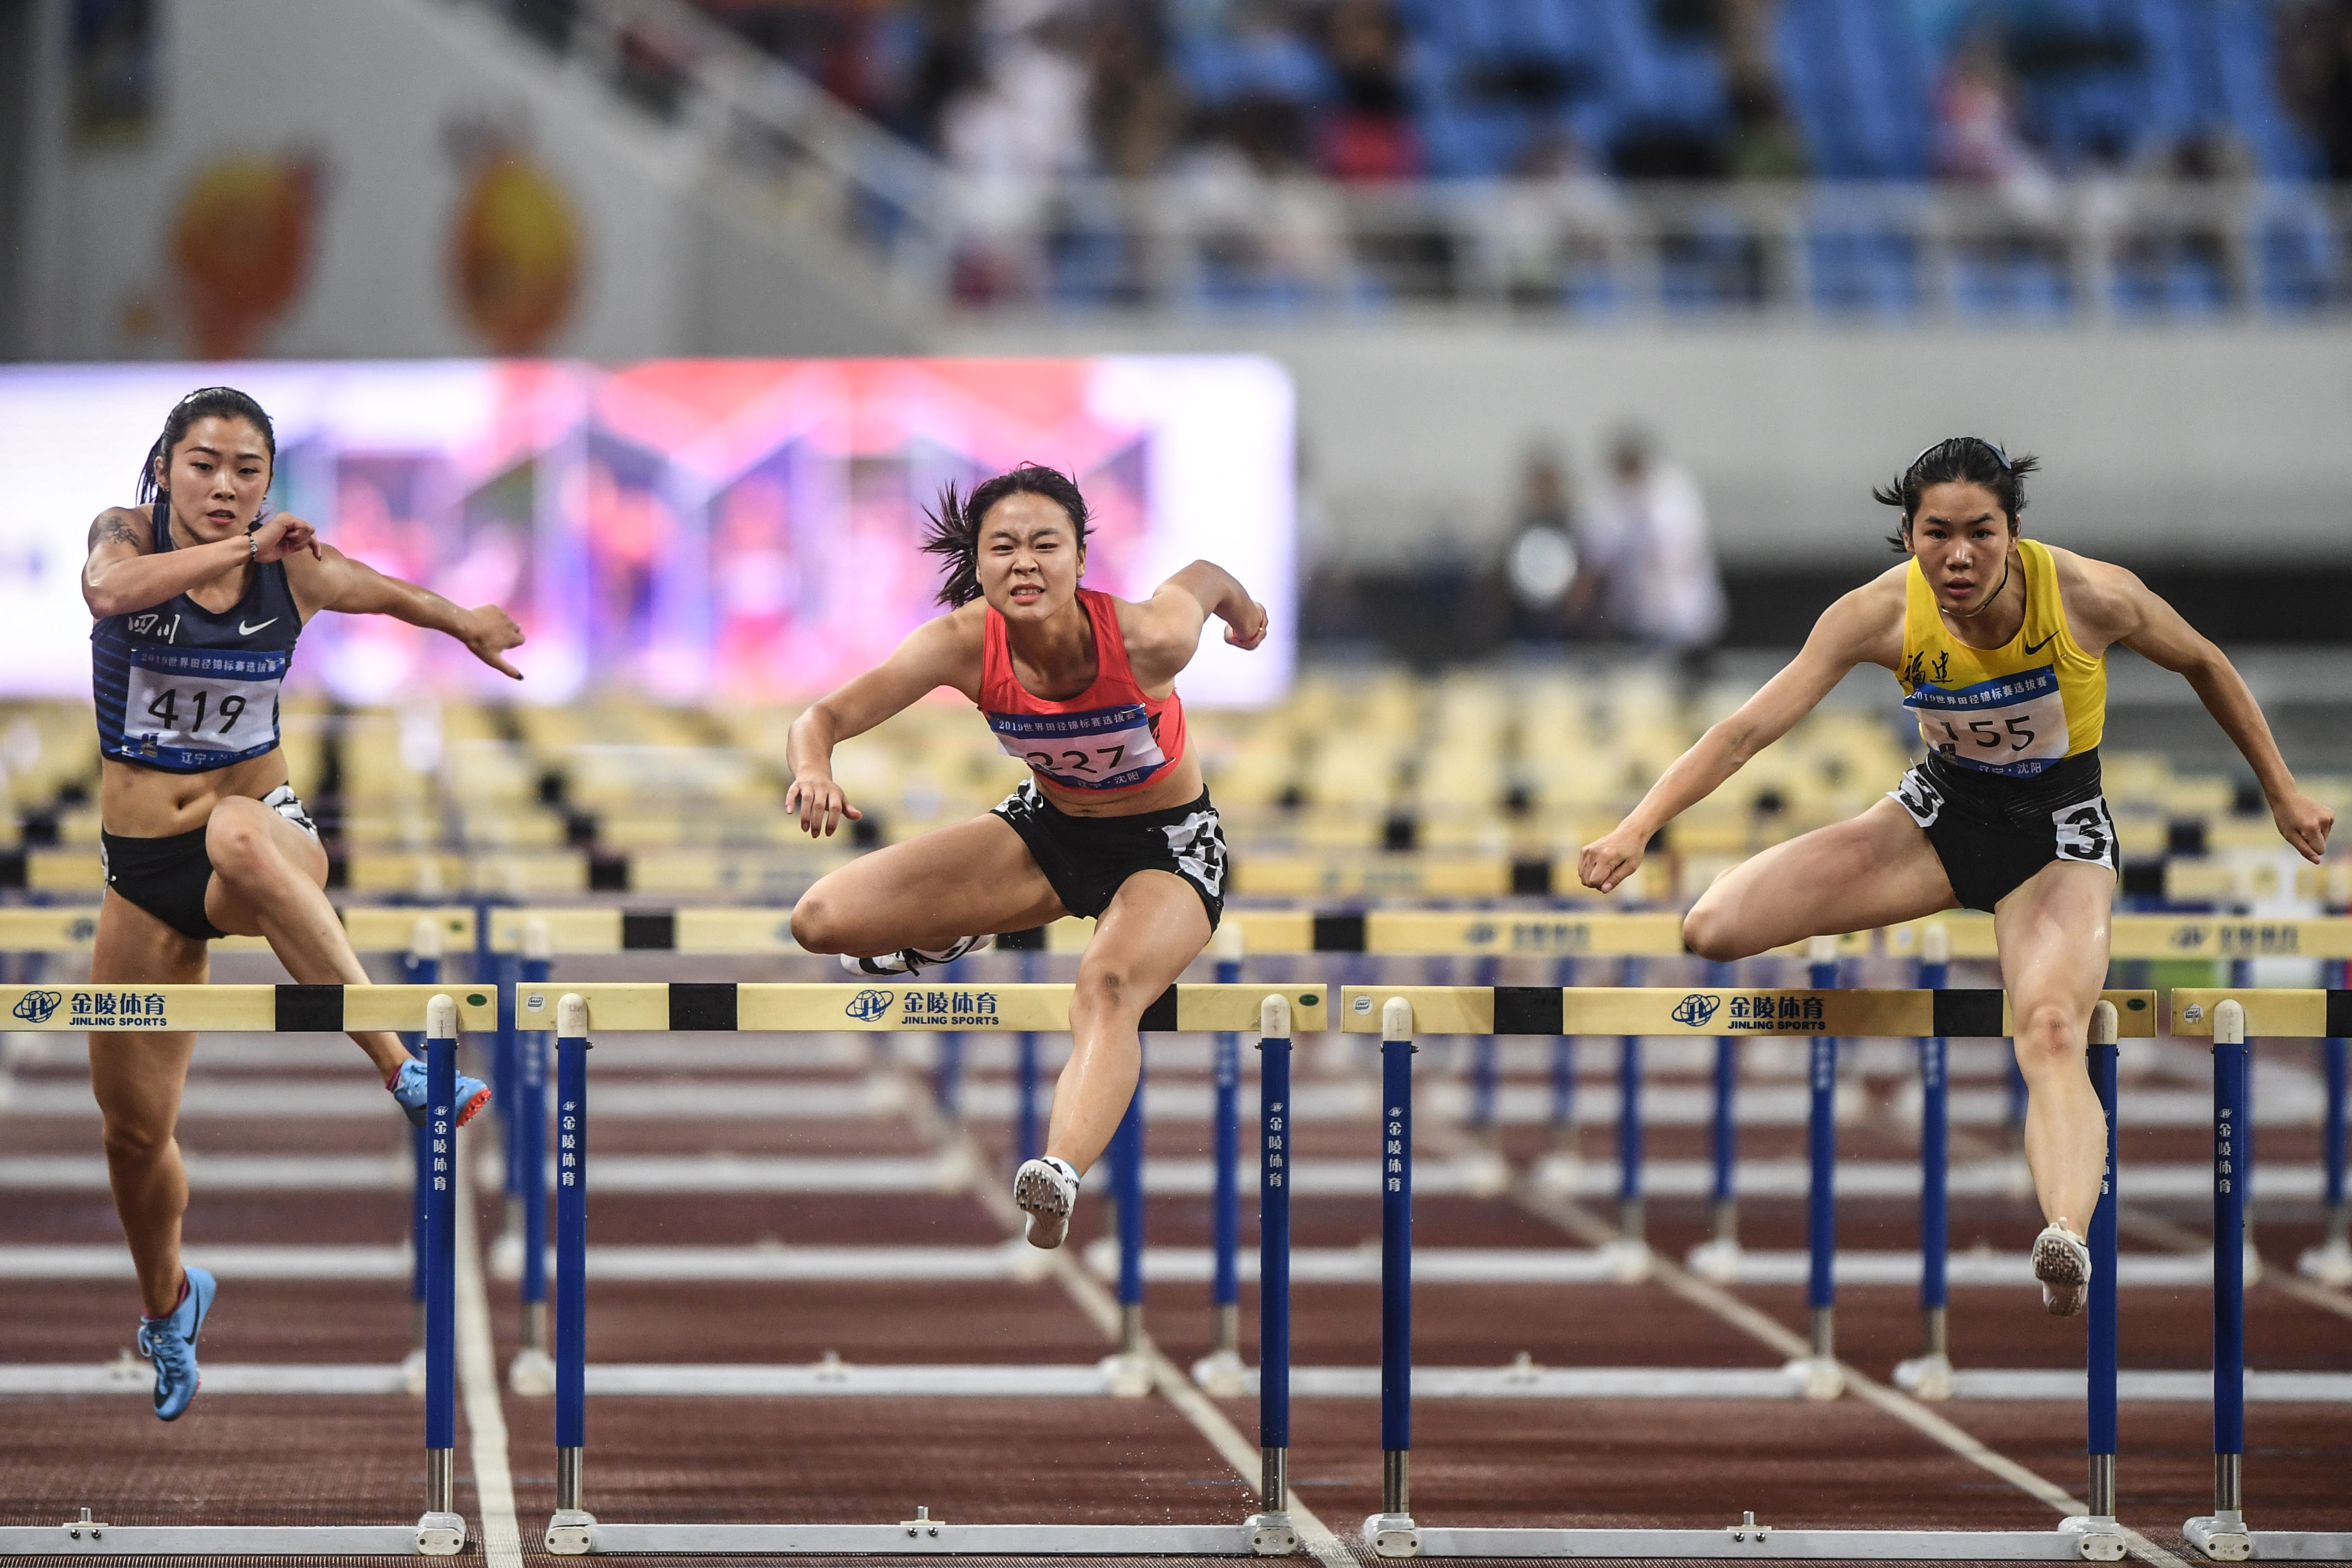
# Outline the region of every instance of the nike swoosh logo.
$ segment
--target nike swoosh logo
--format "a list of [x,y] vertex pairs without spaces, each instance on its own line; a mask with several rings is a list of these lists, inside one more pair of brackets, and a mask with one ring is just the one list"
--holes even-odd
[[[238,629],[241,635],[250,635],[274,623],[278,617],[273,617],[261,622],[254,624],[247,624],[240,621]],[[2029,646],[2028,653],[2033,652]]]
[[2029,642],[2025,644],[2023,652],[2028,656],[2032,656],[2054,641],[2055,633],[2052,633],[2038,643]]

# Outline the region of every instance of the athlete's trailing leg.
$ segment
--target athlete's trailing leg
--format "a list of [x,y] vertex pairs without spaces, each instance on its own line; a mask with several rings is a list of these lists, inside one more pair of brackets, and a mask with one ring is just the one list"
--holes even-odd
[[2105,1114],[2088,1072],[2086,1045],[2090,1016],[2107,972],[2114,877],[2105,867],[2054,862],[2000,900],[1994,912],[1996,936],[2012,1016],[2015,1054],[2029,1092],[2024,1149],[2046,1225],[2063,1233],[2037,1242],[2035,1261],[2051,1311],[2064,1316],[2080,1310],[2087,1272],[2086,1237],[2103,1183],[2107,1140]]

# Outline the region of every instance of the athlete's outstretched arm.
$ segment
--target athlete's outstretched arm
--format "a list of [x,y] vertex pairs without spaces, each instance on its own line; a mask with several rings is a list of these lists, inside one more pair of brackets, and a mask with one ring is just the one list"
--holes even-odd
[[1855,666],[1865,662],[1893,663],[1899,652],[1904,599],[1901,577],[1894,572],[1842,597],[1822,615],[1798,656],[1734,713],[1714,726],[1668,768],[1619,827],[1580,851],[1578,874],[1586,887],[1612,892],[1641,865],[1649,840],[1670,821],[1714,791],[1743,765],[1794,726]]
[[253,561],[272,562],[320,549],[310,524],[283,512],[268,518],[250,538],[243,533],[210,543],[151,554],[150,517],[142,509],[113,507],[99,514],[89,533],[89,554],[82,578],[84,598],[95,620],[151,608]]
[[1139,682],[1149,687],[1171,683],[1194,655],[1202,629],[1212,616],[1226,622],[1225,642],[1248,651],[1261,645],[1269,625],[1267,612],[1233,575],[1210,561],[1197,559],[1167,579],[1149,600],[1129,608],[1121,617],[1130,664]]
[[388,615],[420,627],[446,633],[462,643],[481,661],[515,680],[524,678],[502,655],[526,640],[520,627],[503,609],[494,604],[464,609],[428,589],[384,574],[330,547],[318,547],[310,559],[290,559],[289,578],[307,615],[320,611]]
[[2299,790],[2256,700],[2242,676],[2219,647],[2190,626],[2176,609],[2125,569],[2085,559],[2080,563],[2096,596],[2093,611],[2119,642],[2159,666],[2182,675],[2254,771],[2284,839],[2315,864],[2322,861],[2335,820],[2334,810]]
[[849,802],[832,775],[831,754],[836,744],[874,727],[941,685],[954,686],[976,696],[980,659],[978,618],[969,607],[929,621],[908,634],[883,664],[857,676],[814,704],[795,719],[787,735],[787,763],[793,777],[783,801],[787,811],[797,811],[803,830],[814,837],[833,835],[842,819],[858,820],[863,814]]

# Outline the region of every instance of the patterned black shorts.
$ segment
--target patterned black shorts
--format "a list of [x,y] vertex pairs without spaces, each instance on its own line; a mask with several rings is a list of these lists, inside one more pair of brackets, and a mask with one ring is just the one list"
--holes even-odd
[[1114,817],[1078,817],[1058,810],[1029,779],[992,810],[1019,834],[1066,910],[1075,916],[1099,916],[1128,877],[1140,871],[1163,871],[1182,878],[1200,896],[1213,931],[1221,921],[1228,854],[1219,818],[1206,790],[1190,805],[1152,812]]
[[2095,751],[2066,761],[2031,786],[2006,779],[1983,780],[1955,777],[1955,770],[1932,759],[1912,768],[1891,795],[1926,832],[1962,907],[1991,912],[1999,901],[2054,861],[2097,864],[2114,873],[2118,864],[2115,823],[2100,789]]

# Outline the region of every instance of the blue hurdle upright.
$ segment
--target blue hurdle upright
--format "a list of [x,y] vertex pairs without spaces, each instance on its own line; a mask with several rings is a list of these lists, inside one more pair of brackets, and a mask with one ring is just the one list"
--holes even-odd
[[[2106,1113],[2108,1143],[2105,1195],[2093,1221],[2086,1445],[2089,1466],[2088,1512],[2065,1519],[2053,1530],[1966,1531],[1781,1529],[1757,1525],[1752,1517],[1716,1529],[1588,1529],[1439,1527],[1423,1526],[1411,1515],[1411,1333],[1413,1001],[1393,995],[1381,1007],[1382,1057],[1381,1511],[1363,1521],[1363,1542],[1379,1557],[1725,1559],[2118,1561],[2126,1542],[2114,1517],[2116,1443],[2116,1123],[2117,1010],[2104,999],[2094,1008],[2088,1051],[2091,1073]],[[1580,994],[1499,987],[1488,992],[1493,1028],[1499,1032],[1549,1032],[1559,1025],[1560,1001]],[[1682,1001],[1696,1027],[1706,1027],[1723,1009],[1723,996],[1694,992]],[[1816,1055],[1817,1102],[1824,1057]],[[1439,1026],[1441,1032],[1462,1025],[1456,1017]],[[1817,1168],[1816,1194],[1829,1188]]]
[[[557,998],[555,1377],[556,1507],[543,1537],[548,1552],[562,1555],[614,1553],[893,1556],[973,1555],[1008,1556],[1279,1555],[1297,1551],[1297,1536],[1287,1510],[1288,1393],[1288,1115],[1292,997],[1270,993],[1255,1002],[1265,1076],[1261,1097],[1260,1477],[1262,1511],[1240,1523],[1121,1525],[960,1523],[932,1519],[926,1509],[898,1523],[786,1524],[615,1523],[598,1521],[585,1504],[585,1309],[589,1098],[586,1073],[590,1001],[575,990]],[[782,993],[783,1019],[739,1027],[814,1030],[839,1028],[845,1001],[872,988],[846,986],[587,988],[593,991],[667,991],[668,1028],[736,1028],[744,994]],[[1141,1100],[1139,1085],[1111,1155],[1123,1230],[1120,1351],[1152,1378],[1152,1363],[1140,1332]],[[1180,987],[1167,995],[1167,1029],[1184,1016]],[[1040,1028],[1034,1009],[1003,1028]],[[1017,1002],[1010,988],[995,988],[992,998]],[[1231,1022],[1226,999],[1216,1011],[1219,1026]],[[629,1028],[663,1028],[653,1015]],[[725,992],[713,1017],[711,992]]]
[[[2336,1561],[2352,1559],[2352,1529],[2332,1531],[2252,1531],[2244,1517],[2244,1312],[2246,1209],[2252,1169],[2252,1131],[2253,1113],[2246,1003],[2231,998],[2212,1006],[2214,1211],[2212,1354],[2213,1358],[2214,1511],[2185,1521],[2183,1535],[2214,1561],[2280,1560]],[[2324,992],[2328,1034],[2340,1042],[2341,1032],[2352,1027],[2352,991]]]

